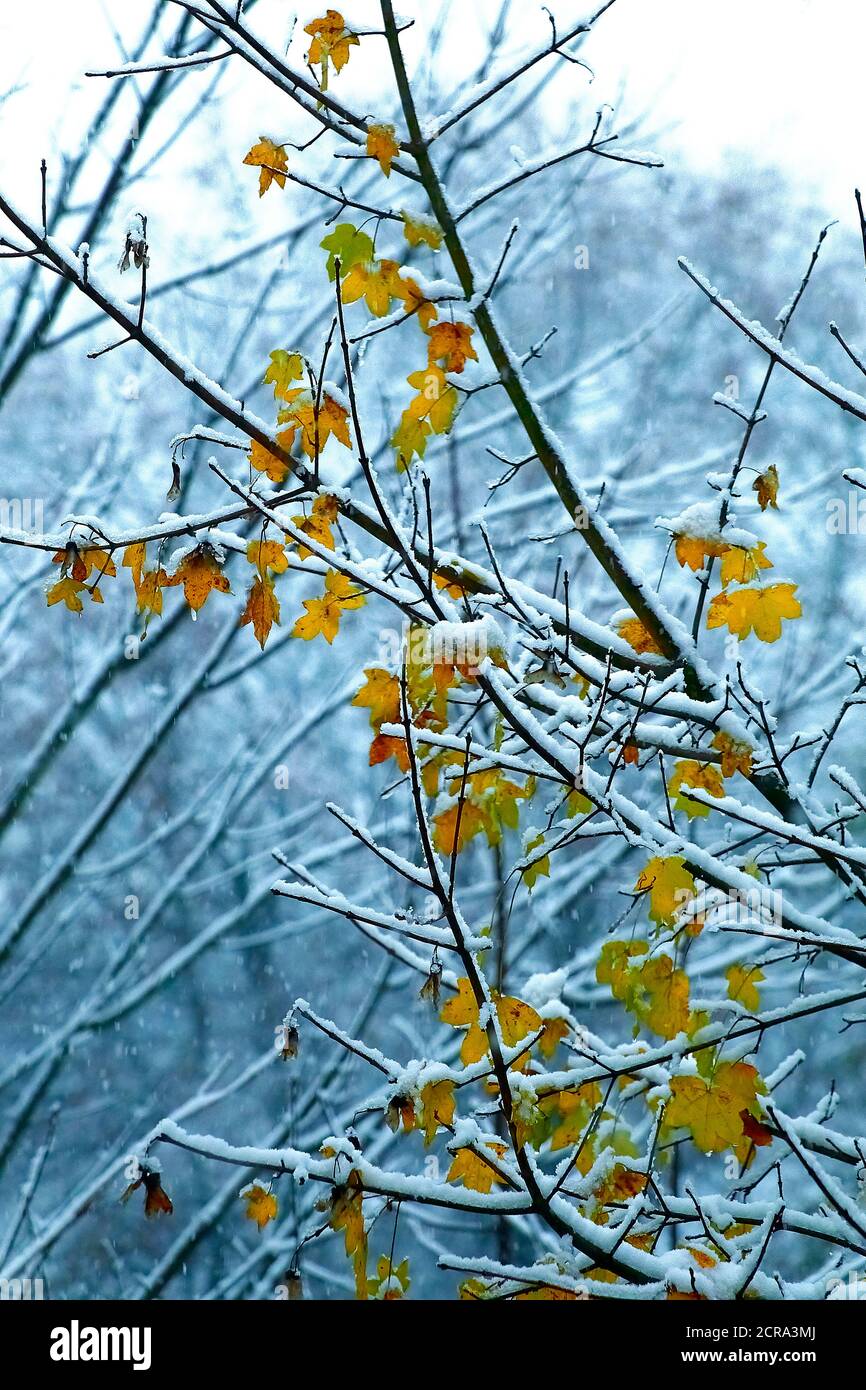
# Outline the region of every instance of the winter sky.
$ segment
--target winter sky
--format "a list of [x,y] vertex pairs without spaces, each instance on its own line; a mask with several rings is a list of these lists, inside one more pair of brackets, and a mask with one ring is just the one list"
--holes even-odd
[[[665,158],[686,159],[708,169],[727,154],[748,153],[757,163],[782,165],[804,186],[817,191],[828,216],[847,215],[853,186],[866,178],[861,102],[862,56],[866,48],[866,6],[851,0],[617,0],[583,50],[597,73],[591,92],[594,102],[617,101],[624,79],[627,83],[629,111],[650,111],[653,129],[662,128]],[[81,76],[86,67],[117,62],[112,26],[131,42],[149,10],[148,0],[43,0],[38,4],[0,5],[0,93],[21,82],[26,86],[0,112],[0,160],[6,177],[24,174],[32,180],[32,162],[64,145],[80,126],[75,115],[95,99],[94,82]],[[495,12],[500,0],[453,0],[450,29],[456,75],[463,53],[472,54],[479,17]],[[513,0],[509,52],[523,44],[543,42],[549,32],[547,17],[537,0]],[[289,31],[294,7],[283,0],[260,0],[253,22],[282,43]],[[406,46],[420,42],[435,0],[401,0],[401,12],[420,21]],[[378,22],[376,0],[346,0],[346,17],[360,26]],[[592,0],[551,3],[562,28],[591,11]],[[301,24],[318,10],[308,4],[299,10]],[[292,51],[301,52],[300,34],[296,34]],[[192,83],[203,81],[200,71],[186,79]]]

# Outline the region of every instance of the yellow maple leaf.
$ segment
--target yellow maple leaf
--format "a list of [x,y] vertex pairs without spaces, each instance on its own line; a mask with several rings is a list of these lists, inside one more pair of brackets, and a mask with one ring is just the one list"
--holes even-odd
[[334,1187],[331,1194],[329,1206],[329,1224],[335,1232],[343,1231],[346,1254],[353,1260],[357,1297],[364,1300],[367,1296],[367,1276],[366,1272],[368,1243],[363,1214],[363,1187],[360,1175],[353,1169],[349,1174],[345,1183]]
[[354,1168],[349,1174],[345,1183],[334,1188],[331,1195],[331,1219],[329,1224],[336,1231],[343,1230],[346,1253],[351,1256],[366,1243],[362,1211],[363,1189],[360,1176]]
[[[332,526],[338,515],[338,505],[336,497],[322,494],[315,498],[310,516],[298,515],[291,518],[295,526],[320,545],[330,550],[335,550],[335,543],[332,531]],[[309,548],[298,542],[298,556],[303,561],[313,553]]]
[[692,571],[697,572],[705,568],[707,558],[717,558],[725,554],[728,548],[727,543],[719,539],[692,536],[686,533],[675,533],[675,554],[680,567],[688,566]]
[[409,1261],[407,1256],[398,1266],[393,1266],[391,1256],[381,1255],[377,1262],[377,1277],[369,1281],[370,1294],[380,1301],[399,1301],[408,1291],[411,1282],[409,1276]]
[[142,573],[140,581],[136,587],[136,606],[139,613],[161,615],[163,607],[163,600],[162,589],[165,583],[166,575],[164,569],[146,571]]
[[338,73],[348,61],[350,56],[350,47],[359,45],[359,38],[347,29],[342,14],[334,9],[329,8],[324,17],[313,20],[304,27],[304,32],[310,35],[313,40],[307,54],[307,61],[311,66],[320,65],[320,89],[327,92],[328,87],[330,63]]
[[[345,448],[351,448],[347,409],[325,391],[318,405],[311,395],[305,392],[280,414],[280,421],[291,421],[301,432],[301,446],[310,459],[315,459],[325,447],[332,434]],[[282,442],[278,435],[278,442]]]
[[[251,467],[267,476],[274,482],[278,484],[283,482],[289,473],[289,465],[256,440],[252,440],[248,456]],[[283,431],[277,435],[276,442],[288,452],[292,447],[297,427],[293,425],[290,429]]]
[[757,1012],[760,1007],[760,995],[757,986],[765,978],[759,967],[734,963],[726,970],[725,977],[728,983],[728,998],[738,1001],[750,1012]]
[[551,1137],[551,1149],[555,1152],[581,1143],[581,1150],[576,1160],[577,1170],[584,1175],[588,1172],[595,1160],[595,1152],[592,1137],[585,1134],[593,1112],[602,1102],[601,1092],[596,1083],[589,1082],[582,1085],[574,1091],[562,1091],[545,1098],[541,1103],[542,1110],[547,1113],[555,1111],[559,1119]]
[[512,1301],[577,1301],[579,1296],[575,1292],[552,1285],[545,1285],[536,1287],[516,1294]]
[[514,1047],[532,1032],[536,1031],[542,1027],[542,1021],[536,1010],[530,1005],[516,997],[493,994],[503,1040],[507,1046]]
[[428,353],[431,362],[443,362],[447,372],[462,373],[467,360],[478,360],[472,341],[474,330],[468,323],[458,321],[437,323],[429,328],[428,333],[429,338]]
[[742,1111],[757,1113],[757,1091],[762,1084],[755,1067],[741,1062],[724,1062],[719,1064],[709,1079],[699,1075],[673,1077],[671,1084],[671,1097],[665,1112],[665,1123],[669,1128],[688,1128],[696,1146],[704,1153],[720,1152],[739,1143],[743,1133]]
[[422,1112],[421,1124],[425,1138],[425,1147],[431,1144],[439,1128],[452,1126],[455,1112],[454,1081],[447,1079],[428,1083],[421,1088],[420,1097]]
[[73,542],[68,547],[55,553],[52,557],[52,563],[61,565],[63,578],[69,573],[75,581],[82,583],[94,575],[99,576],[116,577],[116,568],[109,552],[99,547],[78,547]]
[[[457,983],[457,994],[445,1003],[439,1018],[450,1026],[467,1028],[467,1032],[461,1050],[461,1058],[465,1066],[479,1060],[487,1052],[487,1037],[479,1022],[479,1007],[469,980],[462,976]],[[542,1027],[542,1020],[534,1008],[516,997],[499,995],[497,991],[492,991],[491,996],[495,1005],[503,1042],[509,1047],[516,1047],[529,1033]]]
[[457,389],[448,383],[445,373],[438,365],[431,363],[424,369],[412,373],[406,380],[417,391],[417,395],[410,403],[408,409],[412,417],[428,422],[433,433],[439,434],[448,433],[452,427],[459,401]]
[[301,353],[278,348],[269,354],[269,365],[263,378],[263,384],[273,384],[275,398],[290,401],[298,394],[298,389],[294,387],[293,383],[304,378],[305,363]]
[[280,624],[280,606],[274,590],[273,580],[266,576],[257,575],[249,590],[246,604],[240,619],[240,626],[252,624],[255,637],[263,650],[274,623]]
[[438,311],[435,304],[426,297],[415,279],[405,273],[395,277],[392,293],[403,301],[406,315],[416,314],[423,330],[427,331],[429,327],[438,317]]
[[521,879],[531,893],[539,877],[550,877],[550,855],[546,854],[537,858],[532,856],[532,851],[543,845],[545,834],[541,833],[527,843],[525,850],[526,857],[532,861],[521,872]]
[[271,1220],[276,1218],[278,1211],[278,1202],[277,1197],[259,1184],[255,1184],[241,1192],[241,1197],[247,1204],[245,1214],[246,1218],[255,1222],[260,1232]]
[[393,723],[398,721],[400,716],[400,690],[398,677],[381,668],[365,668],[364,673],[366,680],[351,702],[353,706],[369,708],[371,726],[378,731],[382,723]]
[[124,549],[122,557],[122,567],[129,568],[132,572],[133,585],[138,589],[146,563],[146,542],[141,541],[131,544]]
[[732,546],[728,548],[722,558],[720,577],[723,588],[732,582],[740,584],[747,583],[757,577],[760,571],[773,567],[772,563],[764,553],[766,547],[764,542],[759,542],[757,546],[750,548]]
[[775,465],[771,465],[768,469],[756,478],[752,486],[757,495],[757,499],[761,510],[765,511],[768,505],[774,509],[778,509],[777,496],[779,484],[778,472]]
[[307,613],[296,620],[292,635],[308,641],[318,635],[323,635],[328,643],[332,643],[338,632],[343,611],[362,607],[367,600],[347,577],[336,571],[330,569],[325,576],[325,589],[321,598],[302,601]]
[[288,560],[283,542],[272,539],[261,537],[248,543],[246,551],[246,557],[249,563],[255,566],[263,576],[269,571],[275,573],[284,573],[288,566]]
[[446,1002],[440,1015],[441,1021],[453,1027],[465,1028],[467,1031],[462,1044],[460,1055],[464,1065],[470,1065],[483,1057],[487,1050],[487,1037],[485,1031],[479,1025],[479,1007],[468,978],[462,977],[457,982],[457,994]]
[[662,954],[645,961],[637,973],[636,988],[634,996],[634,1011],[639,1019],[654,1032],[667,1039],[672,1039],[682,1032],[688,1032],[690,1022],[688,977],[683,970],[676,968],[670,956]]
[[70,611],[81,613],[84,608],[79,594],[87,589],[86,585],[66,575],[58,580],[47,590],[46,597],[47,606],[52,606],[62,601]]
[[136,542],[126,547],[123,553],[122,566],[131,570],[133,583],[136,594],[136,611],[147,615],[145,622],[145,631],[152,615],[160,616],[163,609],[163,590],[167,573],[161,568],[150,570],[146,569],[147,557],[147,542]]
[[[490,1193],[493,1183],[504,1184],[506,1180],[498,1174],[489,1163],[471,1148],[464,1147],[457,1150],[447,1176],[448,1182],[460,1182],[466,1187],[482,1193]],[[506,1154],[506,1145],[489,1141],[483,1147],[490,1151],[492,1159],[501,1158]]]
[[204,604],[212,591],[231,593],[229,578],[222,573],[219,561],[211,545],[207,542],[202,542],[182,558],[173,574],[164,578],[164,587],[173,587],[183,583],[185,600],[192,611],[197,612]]
[[130,569],[136,596],[136,607],[138,612],[158,615],[162,614],[163,602],[162,589],[166,578],[165,571],[160,568],[153,570],[146,570],[147,554],[147,542],[137,542],[125,547],[122,558],[122,567]]
[[705,1250],[698,1246],[686,1246],[685,1248],[694,1259],[699,1267],[705,1269],[714,1267],[717,1263],[717,1259],[712,1256]]
[[440,250],[443,235],[440,227],[434,221],[409,212],[403,211],[401,215],[404,225],[404,236],[410,247],[417,247],[422,244],[426,244],[431,250]]
[[433,839],[436,848],[442,853],[449,856],[453,853],[456,845],[459,854],[473,838],[487,829],[488,821],[484,810],[467,798],[463,803],[462,809],[456,804],[433,816],[434,830]]
[[434,585],[438,590],[447,592],[448,596],[456,600],[465,597],[466,591],[462,583],[451,579],[445,574],[434,572],[433,579]]
[[[434,816],[434,844],[445,854],[452,854],[456,843],[458,853],[475,836],[483,831],[491,847],[501,842],[504,829],[517,829],[519,821],[519,802],[528,800],[534,795],[536,784],[530,777],[522,788],[496,769],[470,774],[467,780],[465,797],[461,805],[459,801]],[[473,679],[473,668],[451,663],[438,663],[434,668],[435,688],[444,697],[448,687],[453,683],[455,671],[459,670],[469,679]],[[451,780],[448,790],[451,796],[459,798],[463,777],[457,776]]]
[[410,407],[402,412],[400,424],[393,433],[390,442],[396,453],[396,464],[398,473],[407,469],[416,455],[420,458],[424,458],[427,438],[432,431],[427,421],[414,416]]
[[82,560],[86,567],[88,579],[94,574],[100,577],[116,577],[116,568],[111,556],[106,550],[99,548],[87,548],[79,552]]
[[640,620],[635,616],[623,619],[619,622],[617,628],[618,633],[638,654],[653,653],[662,654],[662,650],[652,635]]
[[715,735],[712,741],[712,745],[721,755],[721,769],[723,777],[728,778],[734,776],[738,770],[746,777],[751,777],[753,750],[750,745],[737,739],[725,732],[720,730]]
[[252,146],[243,160],[243,164],[260,167],[259,182],[259,197],[263,195],[274,181],[282,188],[285,188],[287,168],[288,169],[285,147],[277,144],[263,135],[258,142]]
[[369,156],[378,160],[381,170],[386,177],[390,177],[392,160],[399,155],[399,145],[395,137],[395,126],[388,124],[371,124],[368,128],[366,140],[366,151]]
[[644,1190],[648,1181],[647,1174],[634,1170],[621,1163],[616,1163],[607,1178],[594,1190],[594,1195],[602,1206],[627,1201]]
[[552,1057],[558,1045],[571,1031],[571,1026],[566,1018],[549,1018],[543,1020],[543,1031],[538,1043],[539,1051],[544,1058],[548,1059]]
[[798,619],[802,614],[801,604],[794,596],[797,586],[789,583],[778,583],[759,589],[746,588],[719,594],[711,600],[706,626],[711,629],[725,626],[742,641],[753,631],[760,641],[770,643],[780,639],[783,619]]
[[399,267],[394,260],[383,259],[378,261],[359,262],[350,269],[343,282],[342,295],[344,303],[351,304],[363,297],[370,312],[377,317],[383,317],[389,313],[393,297],[403,299],[402,283],[398,274]]
[[630,941],[615,940],[604,943],[596,967],[596,978],[599,983],[610,985],[613,996],[620,1001],[625,999],[631,987],[631,968],[633,959],[647,954],[649,950],[648,942],[642,940]]
[[704,790],[717,799],[724,797],[725,793],[721,772],[718,767],[710,763],[704,763],[694,760],[681,760],[676,763],[667,785],[668,793],[675,797],[675,809],[685,811],[689,819],[708,816],[710,808],[702,803],[691,799],[683,792],[682,787],[691,787]]
[[635,885],[635,892],[648,893],[650,905],[649,917],[661,925],[672,926],[680,910],[695,893],[695,884],[691,873],[685,868],[682,856],[653,857],[642,870]]

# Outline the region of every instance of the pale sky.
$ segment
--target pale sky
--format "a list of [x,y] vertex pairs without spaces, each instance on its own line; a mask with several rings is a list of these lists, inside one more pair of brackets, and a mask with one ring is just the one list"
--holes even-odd
[[[761,163],[780,165],[807,190],[817,189],[828,216],[849,216],[854,184],[866,180],[861,70],[866,49],[866,5],[859,0],[617,0],[583,50],[597,72],[590,98],[597,103],[615,99],[625,78],[631,109],[651,111],[654,125],[668,127],[660,150],[668,164],[685,159],[709,170],[724,154],[742,152]],[[146,0],[46,0],[28,4],[6,0],[0,7],[0,92],[22,80],[28,87],[0,108],[0,174],[6,182],[33,178],[31,165],[70,141],[95,94],[83,75],[84,68],[117,62],[110,24],[115,23],[128,39],[137,33],[150,8]],[[534,47],[549,34],[547,17],[537,0],[513,0],[510,51],[522,40]],[[458,0],[452,7],[451,31],[458,44],[496,0]],[[262,0],[252,19],[265,32],[272,17],[276,41],[283,42],[293,9],[285,0]],[[591,11],[591,1],[550,0],[562,28]],[[376,21],[378,6],[370,0],[345,1],[346,18],[361,25]],[[431,14],[434,0],[400,0],[400,13],[420,19]],[[299,6],[300,24],[326,7],[311,0]],[[291,50],[297,57],[303,46],[297,34]],[[185,79],[201,84],[200,72]],[[170,6],[169,21],[179,12]]]
[[863,63],[866,52],[866,5],[860,0],[620,0],[602,20],[587,49],[597,70],[596,87],[615,94],[618,77],[625,73],[634,101],[644,98],[661,121],[679,121],[677,133],[669,137],[695,162],[710,169],[723,151],[748,151],[758,162],[779,164],[794,178],[821,189],[830,215],[848,214],[853,187],[866,181],[866,148],[864,144]]

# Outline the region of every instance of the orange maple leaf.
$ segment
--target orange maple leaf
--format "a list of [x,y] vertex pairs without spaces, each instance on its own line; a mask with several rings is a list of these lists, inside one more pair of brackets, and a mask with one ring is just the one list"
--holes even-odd
[[431,362],[444,362],[446,372],[462,373],[467,360],[479,360],[471,341],[474,330],[468,323],[458,321],[453,323],[448,322],[438,323],[428,329],[429,340],[428,352]]
[[193,612],[200,610],[212,591],[231,593],[229,578],[222,573],[219,560],[212,546],[207,542],[201,542],[180,559],[174,573],[165,577],[163,587],[172,587],[183,584],[185,601]]

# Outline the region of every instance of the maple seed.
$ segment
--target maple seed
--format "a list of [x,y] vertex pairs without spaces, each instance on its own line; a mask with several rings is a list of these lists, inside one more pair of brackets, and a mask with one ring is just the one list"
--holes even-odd
[[144,1214],[147,1219],[151,1219],[161,1214],[173,1214],[173,1204],[161,1185],[161,1175],[159,1171],[146,1168],[142,1166],[139,1177],[128,1185],[120,1199],[125,1204],[136,1190],[143,1186],[145,1193]]
[[440,1005],[441,983],[443,968],[435,952],[429,971],[419,992],[419,998],[431,1004],[435,1012],[439,1012]]
[[762,512],[766,510],[768,506],[774,509],[778,509],[777,497],[779,484],[778,472],[775,465],[771,465],[767,470],[756,478],[752,485],[753,489],[757,495],[757,499]]
[[300,1037],[298,1027],[294,1024],[284,1025],[281,1043],[280,1054],[281,1059],[285,1061],[295,1059],[298,1054]]

